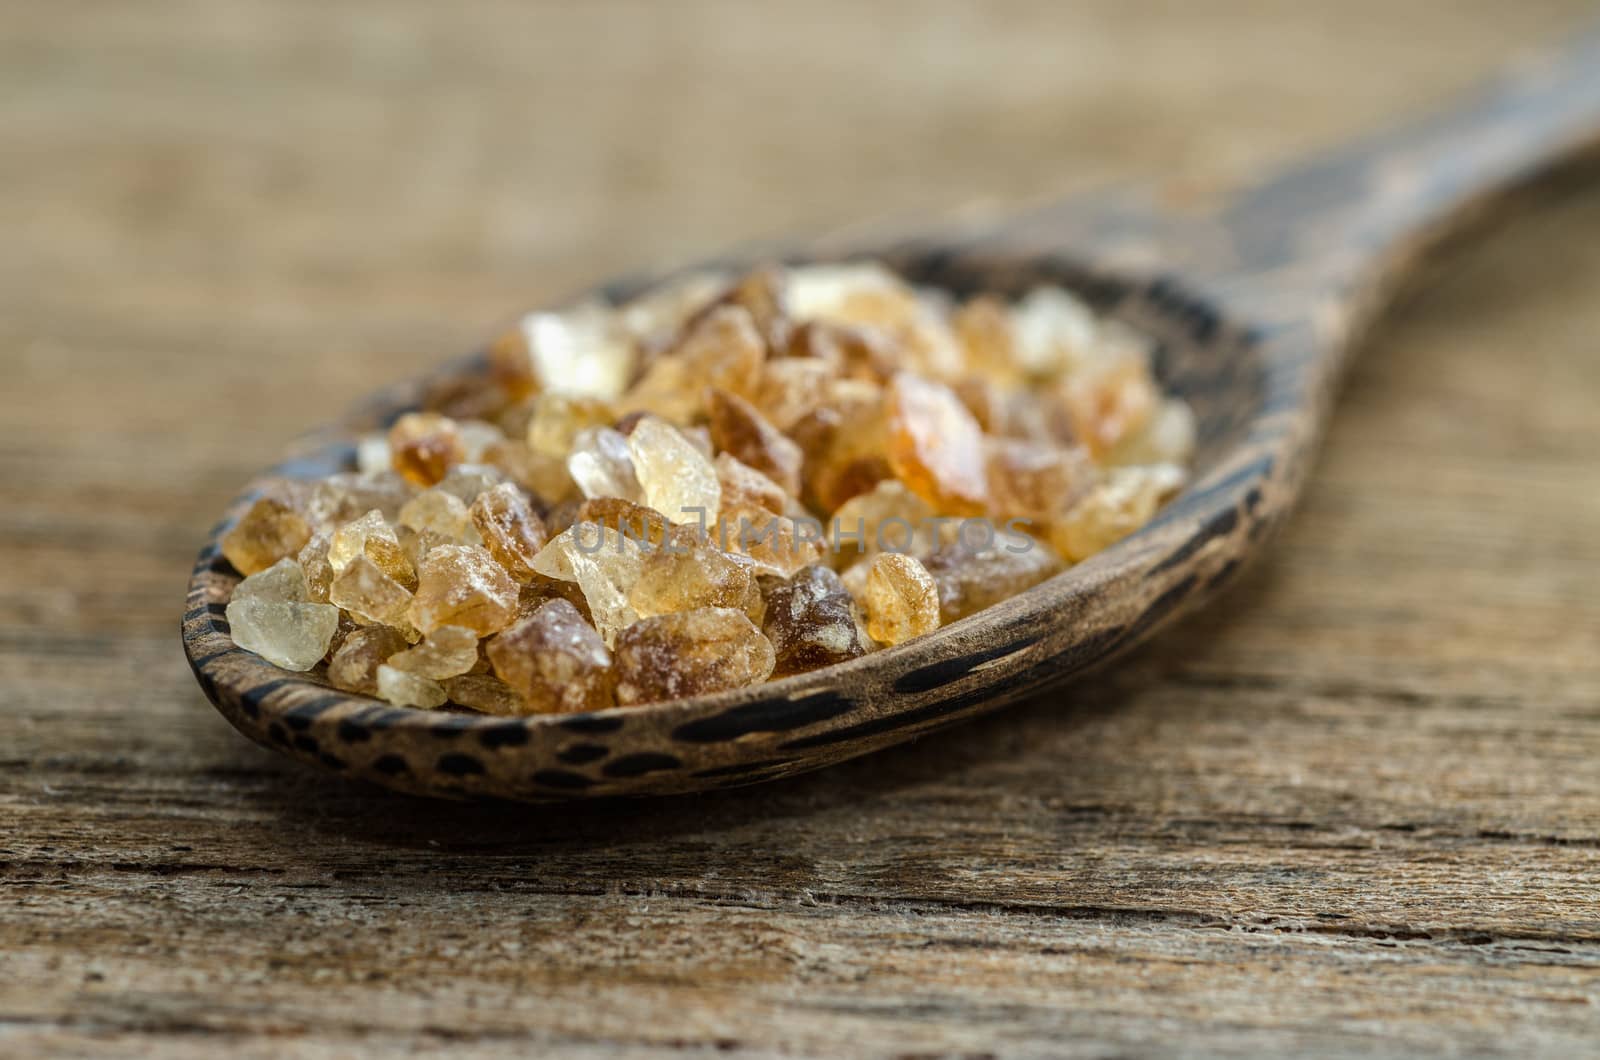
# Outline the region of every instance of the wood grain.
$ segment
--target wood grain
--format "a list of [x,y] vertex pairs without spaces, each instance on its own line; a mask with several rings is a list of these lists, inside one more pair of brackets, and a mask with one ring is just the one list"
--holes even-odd
[[[19,385],[0,392],[0,697],[0,1052],[323,1055],[431,1045],[465,1053],[628,1055],[673,1049],[1034,1055],[1312,1050],[1325,1054],[1574,1052],[1600,1033],[1600,712],[1600,465],[1596,196],[1569,190],[1456,258],[1372,339],[1355,366],[1309,495],[1267,559],[1219,606],[1057,703],[1043,701],[814,776],[751,791],[581,810],[435,806],[326,781],[247,745],[205,706],[183,666],[172,624],[188,562],[222,500],[289,437],[365,391],[369,372],[403,375],[484,335],[498,317],[584,277],[797,224],[829,224],[900,207],[912,172],[917,207],[1041,193],[1066,180],[1181,166],[1216,184],[1469,81],[1507,47],[1568,25],[1576,5],[1387,5],[1289,17],[1246,5],[1144,12],[1015,4],[973,26],[956,9],[890,5],[847,42],[830,30],[847,8],[823,4],[764,28],[732,6],[690,5],[671,27],[649,16],[587,66],[592,16],[541,8],[332,10],[238,5],[141,11],[21,7],[2,43],[6,247],[0,250],[0,350]],[[859,70],[891,56],[861,97],[830,87],[859,120],[776,129],[756,84],[798,52]],[[684,151],[741,115],[787,145],[761,183]],[[1031,143],[1016,167],[945,158],[952,112],[939,82],[961,85],[967,121],[993,150]],[[563,64],[594,100],[553,130],[579,145],[566,161],[515,123],[553,120]],[[810,174],[843,148],[863,161],[860,176]],[[1106,50],[1152,56],[1148,71],[1096,57]],[[214,399],[246,384],[261,390],[247,406]],[[646,159],[626,166],[579,131]],[[1109,112],[1153,130],[1131,144]]]

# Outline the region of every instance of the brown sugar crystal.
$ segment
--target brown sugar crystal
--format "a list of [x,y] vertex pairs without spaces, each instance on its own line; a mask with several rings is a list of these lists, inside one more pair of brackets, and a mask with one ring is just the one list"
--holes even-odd
[[329,661],[327,673],[330,683],[342,690],[372,695],[377,693],[377,671],[390,657],[406,650],[408,645],[404,636],[395,628],[379,625],[361,627],[348,635]]
[[800,493],[803,454],[798,445],[765,419],[755,406],[740,396],[721,390],[711,390],[708,401],[712,441],[716,449],[763,473],[792,496]]
[[603,709],[613,705],[616,678],[613,671],[611,654],[596,631],[569,602],[558,599],[549,601],[489,642],[488,654],[496,675],[520,696],[528,713],[565,713]]
[[828,567],[815,565],[805,567],[788,580],[777,584],[767,596],[763,632],[772,643],[775,654],[775,673],[782,675],[807,671],[860,656],[868,650],[861,638],[855,604],[836,573]]
[[741,610],[711,607],[639,620],[623,631],[616,645],[617,697],[621,706],[698,695],[746,686],[765,680],[774,668],[775,656],[772,644]]

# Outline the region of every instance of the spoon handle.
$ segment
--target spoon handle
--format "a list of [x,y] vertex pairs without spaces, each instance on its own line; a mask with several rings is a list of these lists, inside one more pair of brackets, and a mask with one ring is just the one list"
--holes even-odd
[[1236,312],[1261,324],[1310,313],[1346,332],[1364,324],[1410,268],[1442,240],[1494,213],[1512,191],[1600,146],[1600,27],[1595,27],[1512,67],[1452,107],[1291,167],[1241,195],[1216,213],[1214,238],[1186,249],[1196,252],[1184,269]]
[[1368,322],[1407,271],[1441,240],[1492,214],[1514,189],[1600,145],[1600,24],[1521,61],[1444,110],[1291,165],[1216,207],[1192,211],[1174,207],[1148,188],[1120,189],[1078,196],[978,226],[955,240],[974,254],[1065,251],[1127,274],[1177,278],[1221,304],[1231,318],[1264,326],[1316,318],[1325,351],[1345,347],[1358,328]]
[[1158,600],[1170,598],[1199,579],[1203,590],[1187,593],[1185,607],[1204,598],[1247,556],[1253,542],[1285,516],[1300,493],[1355,341],[1424,253],[1507,202],[1509,193],[1600,145],[1600,26],[1514,66],[1446,110],[1284,169],[1218,207],[1184,210],[1165,205],[1146,188],[1087,195],[976,228],[951,241],[955,254],[1006,261],[1019,255],[1063,255],[1136,282],[1142,300],[1190,322],[1193,340],[1174,344],[1195,354],[1184,363],[1205,364],[1222,320],[1241,335],[1257,380],[1252,387],[1201,387],[1187,394],[1226,446],[1140,538],[1150,554],[1172,553],[1146,570],[1129,561],[1130,581]]

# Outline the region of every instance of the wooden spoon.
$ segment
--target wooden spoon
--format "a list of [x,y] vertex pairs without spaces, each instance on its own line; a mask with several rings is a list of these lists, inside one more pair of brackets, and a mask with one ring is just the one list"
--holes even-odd
[[[425,389],[482,371],[481,355],[376,398],[252,484],[215,528],[193,571],[182,628],[185,650],[202,689],[236,728],[263,745],[337,772],[410,792],[453,797],[488,795],[527,800],[681,791],[745,784],[809,770],[896,743],[1043,691],[1145,639],[1175,615],[1215,595],[1288,512],[1303,482],[1343,365],[1358,336],[1422,253],[1505,200],[1505,194],[1600,142],[1600,34],[1519,67],[1456,109],[1299,166],[1212,212],[1179,216],[1128,194],[1077,200],[988,227],[887,245],[810,249],[792,260],[862,256],[882,258],[917,283],[1016,296],[1038,282],[1062,283],[1160,341],[1157,370],[1165,386],[1193,403],[1201,428],[1193,485],[1139,532],[1050,582],[928,635],[845,664],[723,694],[579,715],[505,718],[398,708],[333,689],[315,675],[288,673],[233,645],[223,611],[239,577],[221,556],[217,542],[253,498],[276,478],[320,476],[351,466],[353,439],[417,405]],[[604,293],[622,299],[644,284],[616,284]]]

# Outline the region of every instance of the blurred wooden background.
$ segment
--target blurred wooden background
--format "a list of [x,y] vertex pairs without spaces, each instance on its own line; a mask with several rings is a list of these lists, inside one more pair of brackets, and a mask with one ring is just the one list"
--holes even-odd
[[879,216],[971,210],[1154,174],[1190,200],[1221,194],[1281,160],[1423,107],[1587,15],[1583,2],[953,2],[227,3],[10,3],[0,9],[0,945],[0,1053],[335,1054],[420,1043],[463,1053],[631,1055],[658,1049],[1032,1055],[1266,1051],[1507,1053],[1591,1046],[1600,1031],[1600,321],[1600,191],[1569,190],[1457,255],[1383,326],[1358,363],[1308,500],[1264,562],[1219,606],[1069,694],[805,779],[731,794],[607,808],[458,807],[397,799],[306,773],[239,739],[201,700],[177,646],[184,578],[202,534],[233,489],[291,439],[380,383],[471,347],[514,312],[620,270]]

